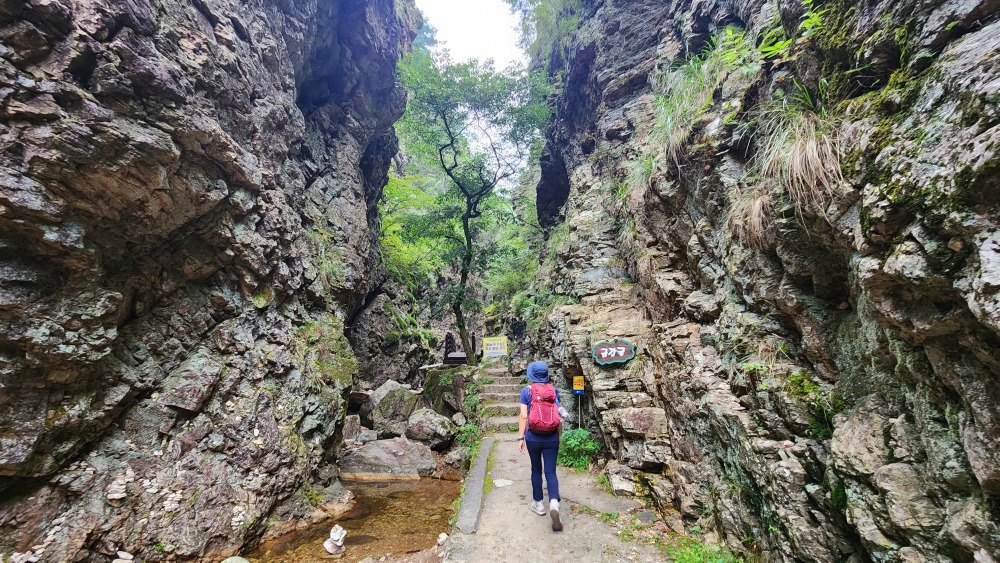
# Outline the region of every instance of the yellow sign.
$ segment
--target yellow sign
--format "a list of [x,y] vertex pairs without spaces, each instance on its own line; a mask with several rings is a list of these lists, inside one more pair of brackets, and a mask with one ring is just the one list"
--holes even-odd
[[486,337],[483,341],[484,358],[507,356],[508,352],[508,340],[506,336],[501,336],[497,337]]
[[573,391],[583,391],[585,388],[584,376],[573,376]]

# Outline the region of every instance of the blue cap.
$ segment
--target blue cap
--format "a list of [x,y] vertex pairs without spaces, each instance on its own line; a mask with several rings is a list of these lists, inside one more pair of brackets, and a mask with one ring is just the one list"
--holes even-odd
[[545,383],[549,381],[548,367],[546,363],[542,361],[535,361],[528,365],[527,370],[527,376],[528,380],[534,383]]

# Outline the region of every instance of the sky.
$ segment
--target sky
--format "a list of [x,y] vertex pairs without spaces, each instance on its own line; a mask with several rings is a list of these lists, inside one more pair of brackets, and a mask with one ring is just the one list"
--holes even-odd
[[437,40],[450,50],[453,62],[460,62],[473,58],[483,59],[492,58],[500,70],[513,62],[525,63],[525,55],[517,45],[518,35],[518,19],[510,11],[509,5],[503,0],[416,0],[416,4],[430,24],[437,30]]

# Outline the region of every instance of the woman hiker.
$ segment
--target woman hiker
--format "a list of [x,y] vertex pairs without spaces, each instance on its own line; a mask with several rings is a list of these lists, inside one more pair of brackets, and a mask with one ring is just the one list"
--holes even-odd
[[543,471],[548,491],[549,501],[549,513],[554,531],[561,531],[563,526],[560,520],[559,509],[560,498],[556,470],[556,462],[559,446],[561,427],[560,415],[565,416],[566,411],[560,407],[558,393],[549,380],[548,367],[544,361],[534,361],[527,368],[527,378],[531,384],[523,389],[520,394],[519,439],[519,450],[523,453],[527,450],[531,465],[531,477],[533,501],[530,508],[534,513],[545,516],[546,512],[543,502],[542,481]]

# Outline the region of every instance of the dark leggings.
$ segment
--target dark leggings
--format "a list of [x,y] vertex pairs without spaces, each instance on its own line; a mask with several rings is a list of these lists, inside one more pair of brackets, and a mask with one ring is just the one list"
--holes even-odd
[[556,473],[556,462],[559,446],[559,442],[542,442],[526,441],[526,447],[529,455],[531,466],[531,477],[533,500],[538,501],[543,500],[542,487],[543,466],[548,495],[550,500],[560,500],[558,484]]

